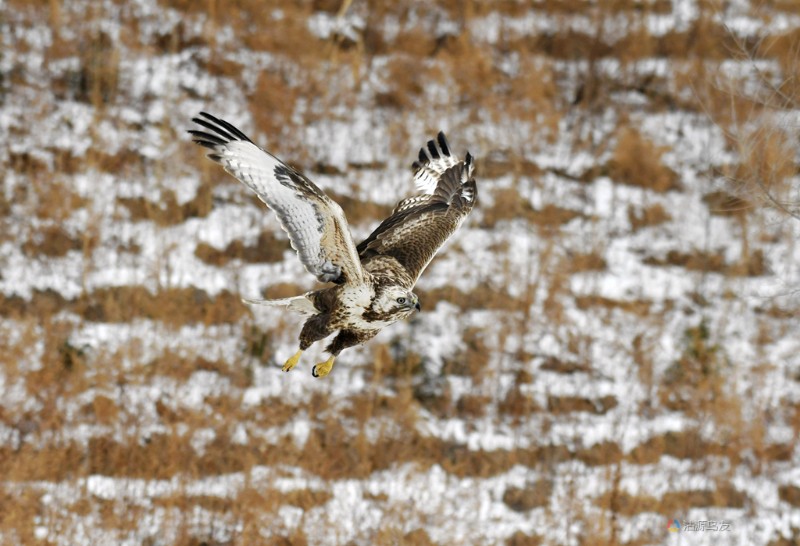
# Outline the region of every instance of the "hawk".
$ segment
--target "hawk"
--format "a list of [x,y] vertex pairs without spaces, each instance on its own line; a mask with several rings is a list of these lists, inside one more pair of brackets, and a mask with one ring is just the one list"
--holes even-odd
[[256,145],[237,127],[202,111],[193,121],[204,130],[190,130],[194,142],[211,150],[208,156],[254,192],[275,213],[305,269],[323,283],[334,285],[293,297],[270,300],[244,300],[248,303],[283,307],[307,316],[299,337],[299,349],[281,368],[288,372],[297,364],[303,352],[315,342],[337,333],[325,349],[331,357],[314,366],[311,374],[322,378],[330,373],[335,359],[343,349],[366,342],[384,328],[421,310],[419,299],[412,291],[419,277],[439,249],[461,225],[476,203],[477,195],[473,157],[467,152],[463,160],[454,158],[443,132],[420,150],[418,160],[413,163],[414,181],[421,194],[401,200],[390,215],[360,244],[354,244],[343,210],[307,177]]

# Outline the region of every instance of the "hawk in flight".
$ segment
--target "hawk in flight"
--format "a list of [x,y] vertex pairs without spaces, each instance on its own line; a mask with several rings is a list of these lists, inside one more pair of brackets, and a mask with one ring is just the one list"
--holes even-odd
[[283,366],[283,371],[290,371],[311,344],[338,332],[326,348],[331,357],[311,369],[315,378],[329,375],[336,357],[343,349],[366,342],[387,326],[420,310],[420,302],[412,290],[419,277],[438,250],[460,226],[474,206],[477,196],[473,158],[468,152],[463,160],[454,158],[443,132],[420,150],[418,161],[413,162],[414,180],[421,194],[400,201],[389,216],[359,245],[354,244],[343,210],[307,177],[256,145],[236,127],[204,112],[192,120],[204,130],[190,130],[196,143],[211,150],[208,156],[254,192],[275,213],[306,270],[322,282],[334,285],[290,298],[270,300],[244,300],[248,303],[284,307],[307,316],[299,337],[299,349]]

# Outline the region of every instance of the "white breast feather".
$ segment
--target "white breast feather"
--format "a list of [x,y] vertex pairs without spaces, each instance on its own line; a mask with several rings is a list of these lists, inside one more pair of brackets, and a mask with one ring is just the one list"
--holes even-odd
[[362,285],[348,285],[343,288],[340,298],[346,309],[353,309],[359,316],[369,307],[374,296],[374,290],[368,285],[360,284]]
[[343,290],[340,297],[342,303],[347,312],[347,321],[350,326],[356,329],[365,330],[372,330],[384,328],[397,321],[396,320],[375,322],[363,320],[363,314],[369,307],[375,294],[374,289],[367,285],[355,285],[353,286],[346,286]]

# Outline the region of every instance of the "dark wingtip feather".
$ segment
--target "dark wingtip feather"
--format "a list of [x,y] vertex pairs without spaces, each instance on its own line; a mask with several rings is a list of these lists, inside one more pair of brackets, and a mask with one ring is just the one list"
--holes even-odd
[[418,160],[420,164],[424,165],[425,164],[429,162],[429,159],[425,152],[425,148],[421,148],[419,152]]
[[[193,122],[211,131],[220,137],[225,140],[218,143],[223,144],[231,141],[238,140],[253,142],[243,132],[233,125],[206,112],[200,112],[199,116],[192,118]],[[204,133],[203,138],[212,137],[208,133]]]
[[438,159],[441,157],[439,151],[436,146],[435,142],[433,140],[429,140],[427,144],[428,149],[430,153],[432,159]]
[[219,119],[217,123],[239,139],[248,142],[252,142],[247,135],[246,135],[236,127],[225,120]]
[[193,121],[202,127],[214,133],[216,138],[224,139],[222,142],[223,144],[237,139],[222,128],[214,123],[198,118],[194,118]]
[[[218,124],[221,120],[210,114],[204,111],[199,112],[199,116],[201,116],[209,121],[213,122]],[[192,120],[198,122],[199,122],[197,117]]]
[[204,143],[208,143],[214,145],[220,145],[225,144],[228,142],[215,135],[210,134],[202,131],[194,130],[189,130],[188,132],[197,138],[192,139],[199,144]]
[[201,146],[214,150],[217,148],[217,144],[215,144],[212,142],[196,139],[192,139],[194,140],[192,141]]
[[414,161],[412,164],[412,169],[417,170],[418,170],[423,167],[422,166],[418,161]]
[[437,136],[437,140],[440,148],[441,148],[442,152],[445,156],[451,156],[449,146],[446,137],[443,131],[440,131]]

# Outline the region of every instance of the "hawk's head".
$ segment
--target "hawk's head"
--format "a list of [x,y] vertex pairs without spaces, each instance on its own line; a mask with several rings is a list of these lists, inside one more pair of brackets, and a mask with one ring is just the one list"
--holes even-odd
[[418,297],[406,288],[398,285],[385,285],[377,288],[375,296],[370,307],[371,311],[380,316],[384,320],[400,320],[421,309]]

